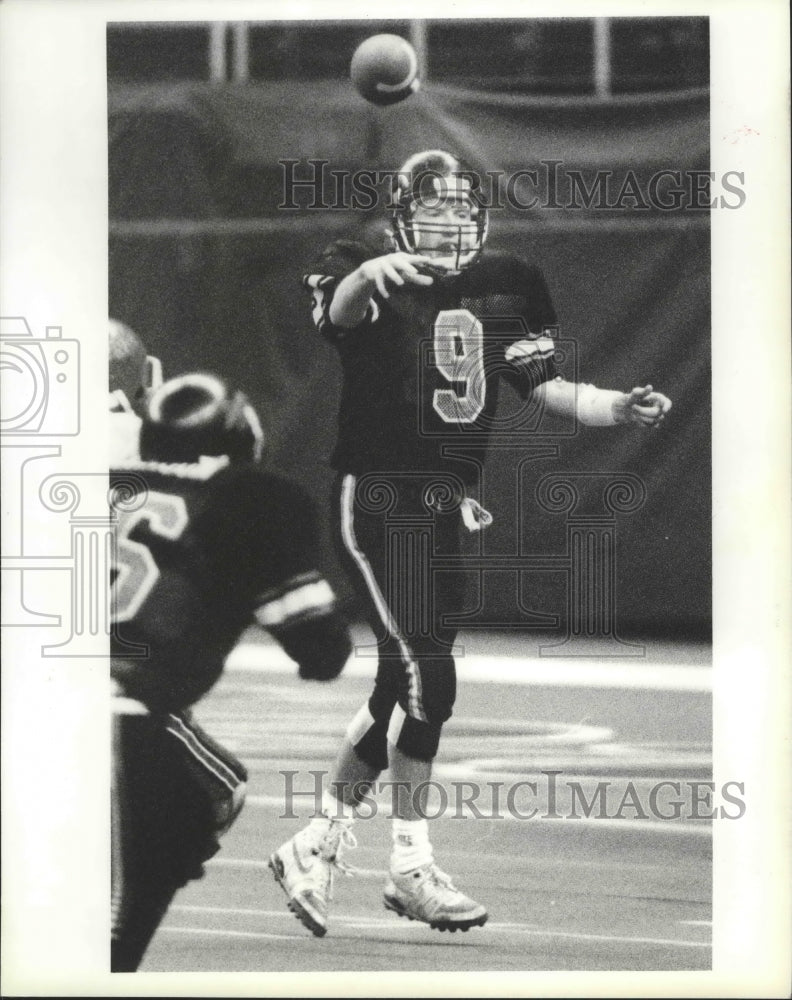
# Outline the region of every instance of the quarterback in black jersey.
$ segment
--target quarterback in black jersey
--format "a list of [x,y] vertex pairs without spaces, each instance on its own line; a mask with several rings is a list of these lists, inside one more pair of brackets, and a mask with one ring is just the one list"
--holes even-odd
[[309,499],[293,485],[258,465],[262,436],[256,415],[241,393],[232,393],[213,375],[195,374],[170,379],[152,393],[143,411],[138,457],[117,462],[110,471],[111,498],[116,527],[111,587],[112,612],[111,675],[113,683],[112,882],[112,971],[135,971],[177,888],[202,874],[202,864],[218,850],[217,838],[231,825],[243,804],[247,774],[243,765],[192,722],[189,708],[213,686],[242,630],[254,619],[271,632],[297,664],[300,677],[327,681],[338,675],[352,650],[347,628],[338,615],[330,586],[314,567],[315,524]]
[[[338,439],[331,461],[335,468],[359,474],[373,470],[396,469],[439,471],[452,465],[442,446],[487,445],[502,383],[509,383],[524,397],[556,375],[553,341],[549,333],[557,321],[542,273],[517,258],[498,253],[483,255],[461,272],[431,276],[412,255],[389,255],[379,264],[370,260],[370,251],[362,244],[339,240],[325,251],[306,281],[313,294],[314,318],[319,332],[337,345],[344,376]],[[362,321],[351,328],[334,323],[334,292],[341,280],[368,266],[390,268],[405,281],[392,292],[376,290],[368,300]],[[469,479],[469,463],[456,463],[455,471]],[[413,283],[426,276],[432,285]]]
[[[556,315],[541,271],[512,255],[484,251],[488,222],[475,174],[448,152],[431,150],[413,155],[398,171],[390,233],[391,251],[379,256],[355,242],[337,241],[313,264],[305,278],[317,331],[336,345],[344,373],[338,435],[331,461],[338,473],[334,501],[337,533],[350,575],[364,600],[379,646],[379,666],[373,692],[349,726],[325,800],[324,815],[276,851],[270,862],[296,913],[314,934],[325,934],[332,870],[340,849],[350,841],[349,827],[364,790],[387,767],[408,792],[394,802],[393,848],[384,904],[391,910],[440,929],[463,930],[486,922],[486,909],[459,891],[434,862],[420,788],[426,789],[443,724],[451,716],[456,686],[452,649],[457,631],[446,620],[462,608],[463,586],[456,573],[431,574],[432,558],[460,554],[460,526],[476,531],[489,519],[472,495],[477,463],[464,460],[465,445],[475,443],[479,460],[491,432],[499,391],[506,382],[524,398],[538,399],[550,411],[574,416],[587,424],[659,424],[672,404],[649,385],[624,393],[565,382],[554,366]],[[425,548],[419,552],[419,530],[409,559],[387,522],[387,515],[425,527]]]

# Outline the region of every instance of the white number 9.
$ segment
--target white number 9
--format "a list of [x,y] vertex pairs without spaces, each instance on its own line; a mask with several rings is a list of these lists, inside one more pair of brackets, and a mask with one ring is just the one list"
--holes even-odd
[[450,383],[465,383],[461,392],[454,389],[435,389],[433,397],[433,408],[445,423],[473,423],[484,408],[486,389],[483,355],[483,328],[481,323],[467,308],[440,311],[434,325],[434,350],[436,367]]

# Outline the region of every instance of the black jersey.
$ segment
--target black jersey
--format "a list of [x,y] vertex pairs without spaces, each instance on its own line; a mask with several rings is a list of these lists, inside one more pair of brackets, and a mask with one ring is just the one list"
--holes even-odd
[[440,471],[451,468],[466,480],[475,475],[474,467],[450,458],[474,442],[479,459],[491,433],[501,382],[511,383],[525,399],[534,388],[556,375],[552,334],[556,318],[542,272],[514,256],[488,252],[459,275],[436,278],[433,286],[392,286],[388,300],[375,292],[363,321],[353,329],[335,327],[328,312],[337,283],[374,254],[359,242],[337,241],[325,251],[303,280],[312,295],[313,320],[319,332],[337,345],[344,371],[337,444],[330,463],[340,471],[354,473],[391,470]]
[[152,706],[174,711],[194,702],[214,684],[222,669],[223,662],[245,626],[255,619],[281,640],[291,656],[291,646],[282,638],[333,612],[333,592],[315,568],[316,536],[313,511],[308,498],[294,485],[252,464],[230,465],[226,457],[204,458],[193,465],[130,461],[111,470],[111,493],[117,524],[111,584],[113,632],[111,640],[112,671],[126,693]]

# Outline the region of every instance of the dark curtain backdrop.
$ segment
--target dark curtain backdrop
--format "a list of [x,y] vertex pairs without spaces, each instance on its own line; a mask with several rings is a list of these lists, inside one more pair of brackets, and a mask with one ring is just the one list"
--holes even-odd
[[[342,234],[372,233],[382,227],[381,216],[335,211],[277,211],[282,198],[282,159],[299,160],[305,177],[307,158],[327,159],[331,169],[395,168],[414,150],[436,144],[457,149],[479,170],[521,170],[551,159],[563,161],[563,170],[612,170],[617,190],[630,169],[644,189],[655,171],[708,169],[708,98],[700,91],[665,100],[634,98],[605,103],[590,99],[536,100],[436,88],[390,110],[371,109],[341,85],[300,87],[194,85],[109,89],[110,228],[110,314],[130,323],[162,359],[166,374],[202,367],[218,371],[246,389],[267,422],[273,463],[324,501],[332,478],[327,459],[334,439],[340,376],[334,352],[311,329],[307,298],[298,285],[304,266],[324,243]],[[542,266],[555,302],[563,337],[575,342],[581,380],[621,389],[650,381],[674,400],[672,413],[658,432],[630,428],[585,429],[561,442],[559,458],[528,462],[520,488],[527,497],[545,472],[628,472],[643,479],[648,497],[639,511],[616,516],[618,625],[622,633],[708,635],[711,611],[710,400],[710,240],[706,212],[633,210],[623,209],[494,211],[490,244],[515,251]],[[517,529],[525,552],[561,553],[565,544],[564,520],[531,503],[517,520],[513,460],[493,457],[486,470],[486,504],[497,518],[486,539],[487,552],[510,551]],[[524,582],[529,609],[564,616],[564,578],[556,571],[527,574]],[[319,559],[342,595],[352,597],[325,531]],[[494,593],[485,609],[488,620],[512,613]]]

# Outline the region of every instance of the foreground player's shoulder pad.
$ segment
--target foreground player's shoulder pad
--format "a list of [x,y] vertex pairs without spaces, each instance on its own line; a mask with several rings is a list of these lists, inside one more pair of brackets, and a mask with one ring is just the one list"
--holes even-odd
[[305,552],[313,553],[318,533],[318,518],[313,501],[303,489],[285,478],[253,464],[229,467],[218,477],[212,499],[210,521],[235,550],[241,552],[240,559],[257,561],[262,552],[269,552],[273,560],[280,560],[290,551],[302,566],[306,559]]
[[300,525],[304,526],[313,525],[315,517],[315,507],[313,501],[303,487],[283,476],[269,470],[256,466],[249,466],[247,483],[251,494],[262,511],[266,511],[272,527],[276,530]]

